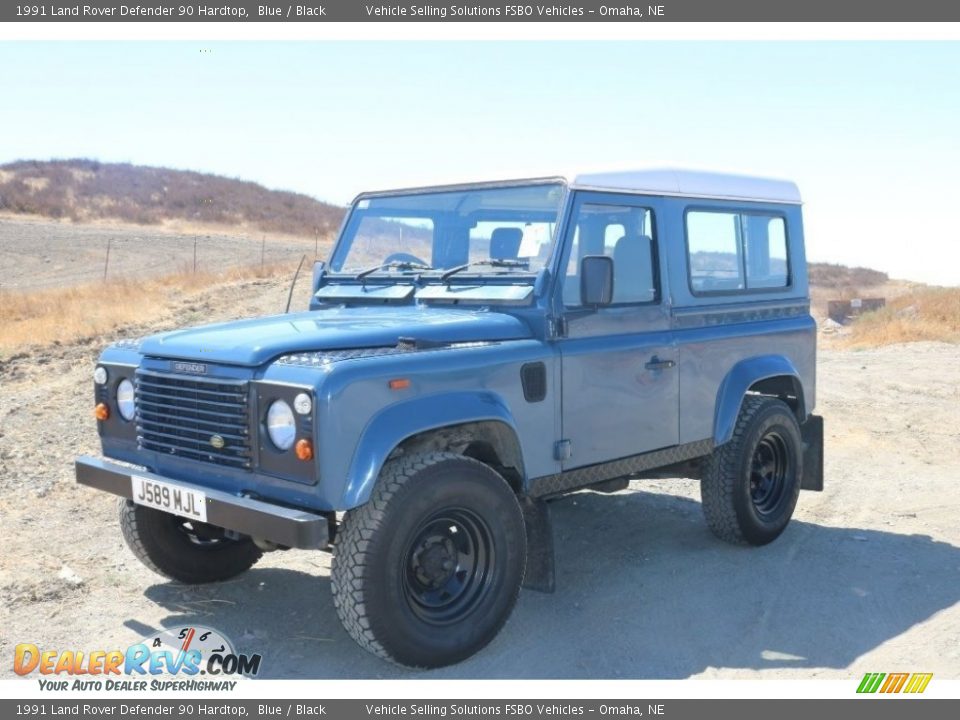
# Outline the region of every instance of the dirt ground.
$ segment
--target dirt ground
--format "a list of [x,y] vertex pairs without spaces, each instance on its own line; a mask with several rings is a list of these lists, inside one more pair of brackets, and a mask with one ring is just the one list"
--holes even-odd
[[[702,519],[695,482],[646,480],[612,496],[583,492],[553,503],[557,557],[557,592],[549,596],[525,590],[504,632],[485,650],[460,665],[432,672],[411,672],[387,664],[360,650],[339,626],[329,594],[330,556],[318,552],[292,551],[267,554],[248,574],[226,583],[194,588],[164,581],[140,565],[121,542],[114,498],[73,483],[72,457],[99,451],[91,408],[91,370],[103,340],[19,356],[0,368],[0,517],[4,538],[0,571],[0,676],[11,676],[13,644],[30,641],[49,649],[123,648],[158,627],[197,623],[221,629],[242,651],[263,653],[263,676],[279,678],[395,678],[667,678],[710,677],[851,678],[868,671],[913,670],[960,678],[960,489],[960,346],[934,343],[894,346],[868,351],[820,350],[818,411],[826,417],[826,491],[802,494],[793,523],[779,540],[765,548],[733,548],[712,538]],[[260,280],[234,285],[183,303],[168,326],[276,311],[285,301],[286,283]],[[131,328],[131,336],[162,328]]]
[[196,269],[202,271],[219,272],[228,268],[260,264],[262,252],[264,263],[291,262],[295,265],[304,253],[311,262],[317,247],[322,258],[326,255],[328,240],[321,237],[319,244],[309,239],[203,228],[170,228],[101,223],[76,224],[0,214],[0,288],[7,290],[25,290],[101,281],[106,264],[109,278],[144,278],[193,270],[194,238],[197,245]]

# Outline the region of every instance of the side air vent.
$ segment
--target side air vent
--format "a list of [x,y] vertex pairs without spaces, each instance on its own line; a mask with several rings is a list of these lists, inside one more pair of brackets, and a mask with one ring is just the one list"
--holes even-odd
[[525,363],[521,368],[521,378],[524,396],[527,401],[532,403],[541,401],[545,399],[547,392],[547,384],[546,369],[543,362]]

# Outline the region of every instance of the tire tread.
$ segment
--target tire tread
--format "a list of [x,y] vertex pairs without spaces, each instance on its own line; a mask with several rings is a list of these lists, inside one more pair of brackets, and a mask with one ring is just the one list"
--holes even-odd
[[746,395],[743,401],[730,441],[714,449],[701,481],[701,495],[702,507],[708,526],[716,537],[732,544],[744,545],[749,544],[741,528],[734,505],[734,495],[739,477],[739,469],[746,439],[756,416],[764,409],[775,402],[789,408],[781,401],[767,396]]
[[365,650],[385,660],[401,665],[376,637],[371,624],[370,614],[364,599],[365,591],[369,584],[377,582],[377,578],[370,577],[368,573],[369,563],[365,561],[374,537],[386,519],[387,508],[410,487],[411,479],[430,467],[446,461],[470,462],[488,469],[482,462],[451,452],[432,452],[402,456],[387,463],[382,470],[370,499],[367,503],[346,513],[335,542],[331,584],[334,604],[341,623],[349,635]]
[[[211,553],[210,558],[216,557],[217,562],[183,562],[181,568],[168,567],[160,558],[160,554],[153,552],[144,541],[146,534],[150,532],[150,522],[142,522],[139,512],[145,512],[151,510],[137,505],[128,500],[121,498],[118,505],[121,533],[127,545],[136,558],[146,567],[157,574],[171,580],[188,584],[198,584],[221,581],[231,578],[249,569],[261,558],[262,553],[251,541],[246,540],[234,547],[225,548],[217,553]],[[224,552],[231,553],[225,557]]]

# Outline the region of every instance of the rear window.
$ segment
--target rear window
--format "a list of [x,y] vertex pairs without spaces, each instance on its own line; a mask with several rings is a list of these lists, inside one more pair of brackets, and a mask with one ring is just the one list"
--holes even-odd
[[788,287],[790,283],[785,219],[780,215],[752,212],[717,210],[690,210],[686,216],[686,230],[690,287],[695,294],[729,293],[744,292]]

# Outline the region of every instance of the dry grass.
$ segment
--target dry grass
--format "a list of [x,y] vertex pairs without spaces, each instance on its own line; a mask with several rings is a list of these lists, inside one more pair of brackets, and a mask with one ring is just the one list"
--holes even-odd
[[834,300],[849,300],[854,298],[881,297],[890,300],[910,291],[919,284],[900,280],[890,280],[885,273],[862,267],[850,267],[836,264],[810,262],[808,266],[812,314],[820,321],[828,317],[828,302]]
[[813,314],[819,321],[828,317],[828,306],[830,300],[850,300],[856,298],[884,298],[888,304],[893,303],[902,297],[911,295],[915,292],[928,287],[919,283],[897,280],[891,280],[883,284],[864,288],[856,287],[849,287],[835,288],[810,285],[811,309]]
[[885,308],[862,316],[850,326],[849,331],[838,341],[841,346],[854,348],[873,347],[890,344],[920,341],[935,341],[960,343],[960,288],[919,287],[890,300]]
[[150,280],[118,280],[26,292],[0,291],[0,357],[16,355],[31,346],[58,345],[111,334],[121,327],[135,326],[167,317],[177,305],[198,295],[212,286],[261,277],[272,277],[291,273],[287,264],[229,269],[219,274],[184,271]]

